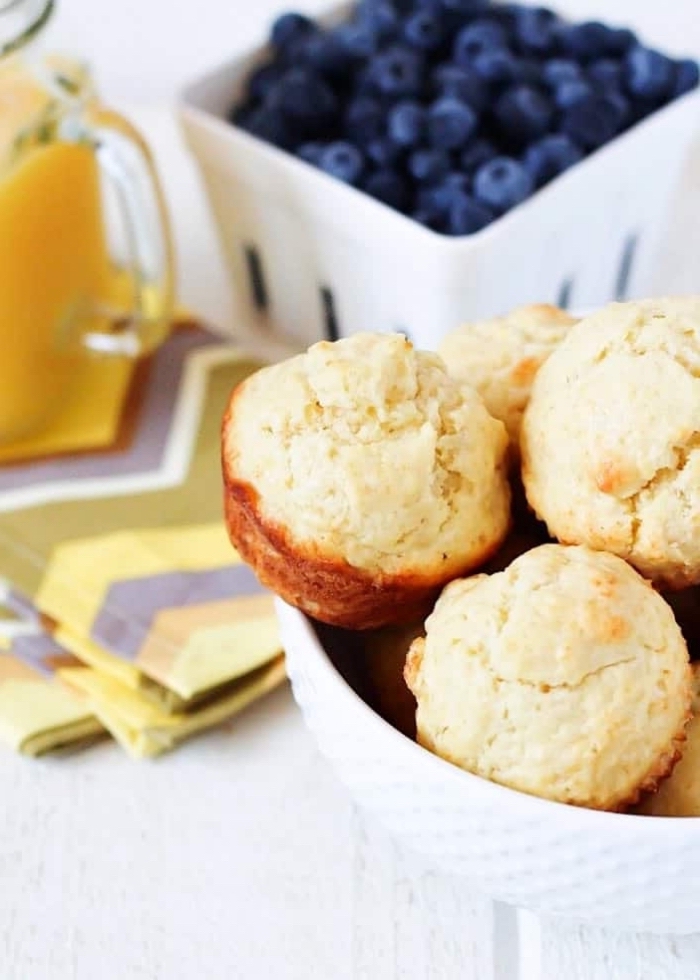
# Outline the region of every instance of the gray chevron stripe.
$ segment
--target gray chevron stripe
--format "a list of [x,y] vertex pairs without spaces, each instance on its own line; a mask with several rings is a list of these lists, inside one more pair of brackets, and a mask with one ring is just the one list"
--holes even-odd
[[103,605],[94,622],[91,634],[93,640],[124,659],[135,660],[151,628],[153,620],[158,613],[166,609],[196,605],[243,596],[261,594],[265,592],[248,566],[237,564],[222,568],[187,573],[179,572],[166,573],[116,582],[109,588]]

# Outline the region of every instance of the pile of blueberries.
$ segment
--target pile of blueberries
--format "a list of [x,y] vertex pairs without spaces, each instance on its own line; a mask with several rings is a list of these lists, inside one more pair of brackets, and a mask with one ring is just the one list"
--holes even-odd
[[641,44],[631,31],[595,22],[569,23],[547,8],[478,0],[359,0],[349,20],[326,30],[300,13],[284,13],[273,23],[270,39],[271,59],[248,77],[244,99],[231,110],[234,124],[361,190],[439,233],[464,236],[481,230],[568,168],[662,106],[699,85],[698,65],[693,59],[674,60]]

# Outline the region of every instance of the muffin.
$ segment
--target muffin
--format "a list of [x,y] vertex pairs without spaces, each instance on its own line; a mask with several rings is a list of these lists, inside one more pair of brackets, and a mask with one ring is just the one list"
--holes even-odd
[[417,738],[424,747],[468,771],[517,790],[556,801],[598,809],[619,810],[635,802],[642,791],[654,789],[675,765],[689,714],[691,691],[687,648],[668,604],[628,564],[614,556],[586,548],[546,544],[521,556],[503,572],[454,581],[445,588],[426,624],[426,638],[413,641],[404,675],[417,700]]
[[332,343],[317,343],[304,354],[258,371],[234,390],[224,417],[222,443],[226,519],[231,541],[265,584],[290,603],[323,622],[356,630],[410,622],[426,614],[444,583],[483,564],[497,549],[508,531],[510,492],[504,470],[507,437],[503,424],[489,415],[476,391],[451,379],[438,355],[417,351],[403,335],[363,333]]
[[613,304],[576,325],[538,373],[524,419],[521,437],[524,487],[531,507],[546,523],[551,534],[562,542],[583,544],[620,555],[662,588],[677,589],[700,582],[700,297],[686,297]]
[[649,815],[662,816],[700,816],[700,663],[692,665],[693,705],[693,717],[686,731],[686,743],[683,748],[683,754],[669,778],[663,781],[656,792],[648,797],[639,808],[638,812]]
[[363,686],[367,703],[392,726],[411,739],[415,739],[415,720],[416,702],[404,679],[404,667],[411,643],[418,637],[424,635],[424,623],[420,621],[402,626],[389,627],[364,633],[364,643],[361,657]]
[[517,455],[522,416],[529,400],[532,383],[540,367],[565,337],[576,320],[558,307],[545,304],[537,304],[517,308],[506,316],[465,324],[445,337],[437,350],[447,365],[449,373],[460,381],[471,384],[481,395],[490,414],[504,422],[514,450]]

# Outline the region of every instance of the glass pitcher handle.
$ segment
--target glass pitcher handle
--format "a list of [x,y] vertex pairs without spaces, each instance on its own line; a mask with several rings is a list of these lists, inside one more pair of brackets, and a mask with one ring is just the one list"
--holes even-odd
[[174,262],[170,226],[161,186],[149,148],[135,127],[119,114],[91,101],[82,108],[79,116],[66,116],[61,125],[61,138],[70,142],[87,142],[94,151],[101,170],[112,187],[123,227],[127,256],[127,268],[131,281],[133,299],[130,309],[120,309],[112,305],[98,311],[105,328],[85,333],[81,341],[91,352],[135,358],[150,352],[166,338],[172,320],[174,297]]

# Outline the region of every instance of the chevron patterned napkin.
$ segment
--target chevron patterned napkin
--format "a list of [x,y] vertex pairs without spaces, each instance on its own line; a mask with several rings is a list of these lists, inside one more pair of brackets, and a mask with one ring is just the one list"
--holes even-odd
[[257,669],[229,685],[209,702],[201,704],[195,711],[169,713],[160,709],[129,689],[122,686],[108,675],[84,666],[68,666],[58,669],[59,677],[71,687],[82,694],[97,718],[117,741],[131,754],[138,758],[158,755],[171,749],[184,740],[197,733],[229,719],[266,693],[279,685],[285,678],[284,657],[279,655]]
[[0,587],[0,644],[0,738],[22,753],[34,756],[71,746],[79,747],[90,743],[104,734],[104,728],[83,700],[73,696],[58,683],[57,672],[60,667],[75,668],[80,663],[45,632],[35,609],[11,590],[5,582]]
[[[150,360],[125,377],[118,366],[104,387],[93,382],[90,410],[73,408],[60,427],[0,464],[0,571],[16,609],[23,603],[44,646],[57,654],[44,669],[40,686],[90,724],[90,734],[106,729],[134,755],[155,755],[234,714],[285,678],[272,600],[228,543],[222,522],[219,459],[219,424],[230,389],[258,365],[243,360],[236,349],[196,323],[183,323]],[[62,729],[51,727],[37,706],[41,698],[26,698],[25,735],[12,734],[6,702],[0,696],[0,736],[24,752],[39,737],[41,752],[51,748],[51,732],[56,730],[55,745],[71,739],[70,712]],[[19,634],[0,613],[0,654],[5,636]],[[16,637],[9,655],[17,659]],[[75,740],[84,738],[78,724]]]

